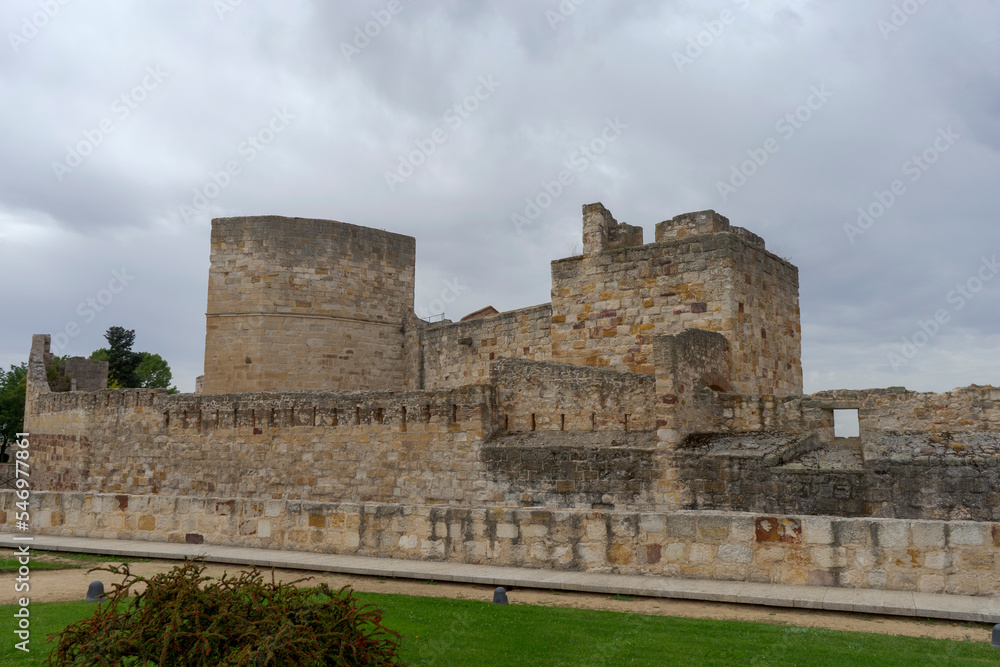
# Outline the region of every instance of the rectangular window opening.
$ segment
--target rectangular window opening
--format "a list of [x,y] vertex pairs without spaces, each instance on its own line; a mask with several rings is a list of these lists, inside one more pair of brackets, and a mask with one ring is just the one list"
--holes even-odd
[[859,427],[858,409],[833,409],[834,417],[834,437],[839,438],[845,438],[858,437],[860,432]]

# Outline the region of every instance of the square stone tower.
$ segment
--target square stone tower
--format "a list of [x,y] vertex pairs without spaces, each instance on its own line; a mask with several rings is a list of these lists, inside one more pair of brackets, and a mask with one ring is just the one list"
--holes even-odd
[[653,373],[652,337],[659,334],[678,334],[689,327],[722,333],[730,343],[731,369],[729,384],[719,389],[759,395],[784,395],[802,392],[801,349],[797,267],[767,251],[763,240],[713,211],[691,212],[656,224],[655,242],[643,245],[642,229],[619,222],[600,203],[583,206],[583,255],[552,261],[552,361]]
[[415,238],[329,220],[260,216],[213,219],[212,224],[203,392],[211,394],[254,391],[404,389],[404,323],[412,316],[414,293]]

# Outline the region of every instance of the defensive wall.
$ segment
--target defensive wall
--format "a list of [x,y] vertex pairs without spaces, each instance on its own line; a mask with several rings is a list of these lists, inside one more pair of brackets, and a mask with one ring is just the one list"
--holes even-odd
[[731,344],[730,385],[741,393],[776,395],[802,393],[802,380],[797,268],[766,250],[763,240],[713,211],[684,214],[656,224],[655,243],[643,244],[643,228],[617,222],[602,204],[583,206],[583,254],[551,262],[551,303],[459,322],[426,323],[413,315],[414,238],[333,221],[271,216],[213,219],[203,393],[285,390],[438,389],[485,382],[493,360],[510,357],[653,374],[652,337],[695,328],[722,333]]
[[405,387],[404,326],[413,309],[415,240],[411,237],[344,223],[274,216],[214,219],[212,226],[203,393],[285,390],[364,389],[397,389]]
[[[895,388],[801,394],[797,281],[795,267],[765,251],[763,241],[712,212],[682,215],[657,226],[655,243],[642,245],[642,229],[618,222],[599,204],[584,206],[584,253],[554,262],[552,303],[458,322],[426,323],[412,314],[412,238],[325,221],[267,218],[214,220],[205,375],[201,393],[170,395],[161,390],[52,391],[47,374],[49,336],[32,337],[25,422],[32,450],[32,530],[39,533],[255,546],[531,567],[988,595],[1000,594],[1000,388],[973,386],[936,395]],[[836,437],[834,410],[857,410],[860,436]],[[1,495],[0,526],[14,530],[13,495]],[[105,369],[81,360],[73,370],[91,384]],[[371,298],[379,303],[375,312],[357,311]],[[281,251],[286,241],[300,250],[290,258]],[[265,321],[289,327],[283,334],[260,324]]]

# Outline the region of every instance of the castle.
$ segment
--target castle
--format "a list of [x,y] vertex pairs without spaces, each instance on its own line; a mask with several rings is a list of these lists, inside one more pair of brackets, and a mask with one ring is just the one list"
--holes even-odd
[[[204,370],[196,394],[106,389],[106,366],[74,361],[71,392],[52,392],[46,376],[49,336],[36,334],[31,343],[25,428],[31,434],[36,531],[41,533],[226,544],[530,567],[987,595],[1000,593],[1000,388],[973,386],[943,394],[909,392],[901,388],[829,391],[803,396],[797,268],[766,250],[764,240],[711,211],[681,215],[656,225],[654,242],[643,244],[643,228],[620,223],[600,203],[583,206],[583,254],[552,262],[551,303],[502,313],[479,312],[461,322],[425,322],[413,314],[415,239],[334,221],[271,217],[213,219]],[[861,435],[838,438],[833,425],[836,409],[856,412]],[[13,526],[13,494],[4,492],[0,525]]]

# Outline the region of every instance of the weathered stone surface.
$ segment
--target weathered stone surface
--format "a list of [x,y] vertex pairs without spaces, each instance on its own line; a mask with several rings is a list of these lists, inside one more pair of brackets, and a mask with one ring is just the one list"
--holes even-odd
[[[46,378],[49,336],[34,336],[29,362],[25,425],[31,440],[33,523],[41,532],[224,543],[417,558],[773,582],[999,594],[1000,512],[1000,388],[973,386],[941,394],[909,392],[900,387],[801,395],[797,269],[765,250],[764,241],[710,210],[683,215],[657,225],[655,243],[642,244],[642,228],[620,223],[599,203],[584,207],[584,253],[552,263],[552,303],[450,323],[420,321],[413,312],[414,238],[334,222],[270,217],[214,220],[204,378],[197,394],[168,395],[161,390],[103,390],[98,366],[80,365],[77,391],[53,393]],[[860,436],[836,438],[833,410],[857,410]],[[9,528],[14,514],[5,495],[0,522]]]
[[[32,527],[43,535],[84,536],[215,544],[500,565],[722,579],[987,595],[1000,591],[1000,549],[989,540],[976,545],[950,545],[930,552],[918,544],[924,527],[933,526],[938,534],[967,534],[970,522],[829,518],[833,537],[852,535],[860,542],[851,547],[813,543],[797,537],[795,527],[808,525],[811,517],[702,511],[653,513],[570,510],[543,512],[529,508],[457,508],[434,505],[304,502],[276,499],[265,504],[252,499],[210,498],[206,501],[135,509],[143,497],[131,495],[125,507],[111,494],[36,491],[32,495],[29,509],[34,517],[43,511],[73,513],[73,522]],[[8,490],[0,493],[0,510],[6,513],[5,531],[14,529],[16,494]],[[631,528],[656,520],[675,536]],[[767,526],[765,541],[738,528],[747,524]],[[885,546],[880,536],[906,536],[895,546]],[[137,520],[150,510],[156,520],[152,527]],[[696,528],[699,524],[721,529],[709,536]],[[197,525],[197,533],[185,529],[184,525]]]

